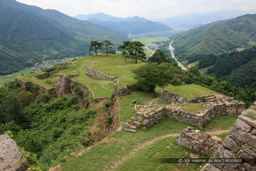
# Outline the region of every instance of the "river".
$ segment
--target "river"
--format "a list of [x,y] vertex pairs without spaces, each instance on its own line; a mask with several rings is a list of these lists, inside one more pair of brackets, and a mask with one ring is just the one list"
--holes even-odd
[[175,60],[177,63],[179,67],[181,67],[182,70],[187,71],[188,70],[183,64],[179,62],[175,56],[174,50],[176,49],[172,46],[173,40],[170,42],[169,49],[171,52],[172,58],[175,59]]

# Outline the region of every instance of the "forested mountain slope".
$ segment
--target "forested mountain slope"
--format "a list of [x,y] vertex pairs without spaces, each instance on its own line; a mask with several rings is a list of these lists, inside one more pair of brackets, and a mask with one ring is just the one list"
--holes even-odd
[[23,4],[20,3],[14,0],[0,0],[0,51],[5,53],[0,53],[0,61],[1,65],[0,70],[0,75],[12,73],[29,65],[32,65],[45,59],[61,58],[65,57],[80,56],[88,54],[89,44],[91,40],[102,40],[109,39],[116,43],[128,39],[126,35],[116,31],[107,29],[86,21],[81,21],[73,18],[54,10],[44,10],[40,8]]
[[174,46],[176,49],[176,54],[179,59],[184,59],[189,58],[194,55],[211,54],[219,54],[236,50],[238,48],[245,48],[252,47],[256,45],[256,15],[246,15],[233,19],[224,21],[216,22],[203,26],[202,27],[185,32],[177,36],[174,42]]
[[197,56],[191,59],[190,58],[190,62],[199,61],[198,65],[198,69],[209,68],[207,73],[210,74],[214,74],[219,78],[223,80],[226,80],[235,85],[238,85],[242,87],[247,87],[256,89],[256,48],[250,48],[252,49],[248,49],[241,52],[236,52],[226,53],[219,55],[205,55]]

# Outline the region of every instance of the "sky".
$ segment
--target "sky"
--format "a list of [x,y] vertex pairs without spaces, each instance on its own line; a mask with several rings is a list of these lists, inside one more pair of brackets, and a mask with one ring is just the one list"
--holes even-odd
[[185,14],[196,13],[201,13],[217,11],[222,10],[251,10],[256,9],[256,0],[16,0],[26,4],[38,6],[45,9],[55,9],[59,11],[68,15],[73,16],[80,14],[89,14],[102,12],[113,16],[124,17],[138,16],[152,19],[157,18],[167,18],[173,16]]

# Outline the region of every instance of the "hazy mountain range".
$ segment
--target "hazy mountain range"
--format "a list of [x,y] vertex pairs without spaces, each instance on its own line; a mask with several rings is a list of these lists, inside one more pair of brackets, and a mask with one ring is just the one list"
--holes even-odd
[[103,13],[95,13],[97,14],[83,15],[79,15],[75,16],[75,18],[92,22],[95,24],[102,26],[106,28],[111,29],[127,34],[140,34],[152,32],[168,31],[172,30],[168,25],[162,24],[158,22],[154,22],[150,20],[140,17],[137,16],[125,18],[111,16]]
[[32,65],[45,59],[59,58],[77,56],[87,55],[90,41],[95,40],[103,40],[108,39],[112,41],[116,44],[128,39],[126,35],[117,31],[104,28],[87,21],[83,21],[70,17],[55,10],[44,10],[40,8],[23,4],[13,0],[0,0],[0,74],[8,74],[23,69],[24,67]]
[[178,29],[189,29],[199,27],[203,25],[211,23],[217,21],[231,19],[242,15],[249,14],[255,14],[256,12],[256,10],[245,11],[235,10],[228,10],[226,11],[220,11],[205,13],[193,13],[191,14],[174,16],[169,18],[157,19],[152,19],[153,21],[157,21],[167,25],[173,28]]

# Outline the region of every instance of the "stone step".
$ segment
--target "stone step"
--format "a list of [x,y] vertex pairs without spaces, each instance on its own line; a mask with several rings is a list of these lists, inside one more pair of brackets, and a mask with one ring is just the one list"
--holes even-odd
[[132,129],[125,128],[124,130],[128,131],[129,132],[136,133],[136,130]]
[[211,99],[218,99],[214,96],[210,96],[212,97],[207,97],[205,98],[206,100]]
[[133,125],[132,125],[128,128],[133,129],[135,129],[136,131],[137,127]]
[[209,102],[214,102],[218,100],[216,99],[209,99],[205,101]]

